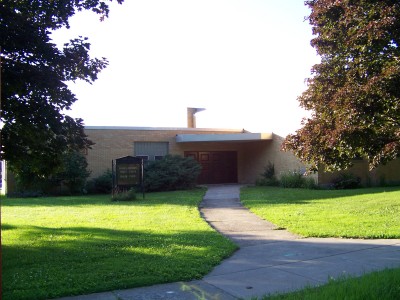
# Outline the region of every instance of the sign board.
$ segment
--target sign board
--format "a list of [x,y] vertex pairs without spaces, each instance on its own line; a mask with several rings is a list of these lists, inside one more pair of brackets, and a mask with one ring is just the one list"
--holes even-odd
[[124,163],[120,164],[116,164],[116,184],[120,186],[136,186],[140,185],[141,181],[140,182],[141,176],[141,165],[139,164],[135,164]]
[[144,194],[143,185],[143,162],[142,158],[135,157],[129,156],[119,158],[112,161],[113,185],[113,193],[130,189],[135,188],[140,189]]

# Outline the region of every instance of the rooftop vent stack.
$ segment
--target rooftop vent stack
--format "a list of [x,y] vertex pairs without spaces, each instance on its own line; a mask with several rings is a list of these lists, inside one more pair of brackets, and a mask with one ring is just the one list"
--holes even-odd
[[188,107],[187,110],[187,127],[190,128],[196,128],[196,119],[195,114],[198,112],[204,111],[206,109],[204,108],[194,108]]

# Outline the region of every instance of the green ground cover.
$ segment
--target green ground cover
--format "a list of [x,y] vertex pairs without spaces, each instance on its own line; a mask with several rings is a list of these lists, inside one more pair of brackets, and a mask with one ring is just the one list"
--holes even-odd
[[333,237],[356,238],[400,238],[400,187],[375,188],[348,190],[320,190],[298,189],[287,189],[275,187],[248,187],[241,190],[241,199],[243,204],[256,214],[281,228],[285,228],[292,232],[305,237]]
[[366,300],[364,299],[389,300],[398,299],[400,294],[400,269],[390,269],[371,273],[358,278],[341,278],[337,280],[331,280],[328,284],[318,287],[312,288],[310,287],[296,292],[280,295],[266,296],[261,299],[263,300],[319,300],[324,299],[337,300],[341,300],[345,299],[350,300]]
[[98,196],[16,199],[2,198],[2,273],[3,299],[44,299],[134,287],[199,278],[206,274],[223,259],[231,255],[236,248],[234,244],[211,229],[200,216],[197,207],[204,194],[204,188],[199,190],[146,194],[146,199],[132,202],[110,202],[110,196]]
[[[400,187],[359,189],[353,190],[323,190],[289,189],[270,187],[249,187],[241,189],[241,199],[244,205],[261,217],[272,222],[280,228],[285,228],[290,231],[306,237],[335,237],[358,238],[400,238]],[[326,285],[314,288],[307,288],[298,292],[264,297],[263,300],[284,300],[305,299],[309,300],[330,299],[352,299],[356,300],[367,299],[397,299],[400,294],[400,268],[371,273],[358,278],[343,278],[336,280],[332,280]]]

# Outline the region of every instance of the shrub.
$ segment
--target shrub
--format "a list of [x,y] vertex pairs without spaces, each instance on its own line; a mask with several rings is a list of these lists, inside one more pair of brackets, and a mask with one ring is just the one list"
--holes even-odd
[[79,194],[84,192],[86,180],[90,173],[87,169],[88,164],[86,158],[82,153],[75,151],[62,153],[62,165],[50,175],[39,175],[28,165],[21,168],[15,176],[17,187],[17,191],[14,195],[20,195],[24,197],[36,197],[36,195],[50,195],[73,194]]
[[353,174],[351,173],[341,173],[338,177],[333,180],[333,187],[336,189],[349,189],[360,188],[361,186],[361,179]]
[[108,170],[101,175],[88,181],[86,187],[87,192],[93,194],[107,194],[111,193],[112,189],[112,171]]
[[280,184],[279,180],[276,178],[268,179],[264,178],[260,178],[256,180],[256,185],[259,186],[279,186]]
[[56,174],[56,177],[60,178],[63,184],[68,187],[69,192],[73,194],[79,194],[83,192],[85,187],[86,181],[90,174],[90,173],[87,169],[88,164],[86,158],[82,153],[78,152],[71,152],[64,155],[63,160],[63,169],[60,173]]
[[280,178],[280,185],[285,188],[304,188],[313,189],[317,188],[317,186],[313,178],[304,176],[301,172],[297,171],[293,171],[291,172],[287,172],[282,174]]
[[304,176],[304,182],[303,187],[307,189],[318,189],[318,186],[315,181],[314,178],[310,177],[308,177]]
[[261,174],[262,178],[261,178],[256,181],[256,185],[263,186],[278,186],[279,184],[279,180],[276,178],[275,173],[274,164],[270,162],[269,162],[267,166],[264,168],[264,172]]
[[178,155],[166,155],[163,159],[150,162],[145,166],[144,175],[144,185],[146,191],[169,191],[174,190],[187,189],[195,187],[197,178],[201,171],[201,166],[197,161],[189,157],[185,158]]
[[124,191],[117,193],[112,197],[112,201],[131,201],[136,200],[136,193],[135,189],[131,189],[127,191]]
[[287,172],[282,174],[280,178],[280,185],[285,188],[299,188],[303,187],[304,181],[303,175],[299,172],[295,171],[291,172]]

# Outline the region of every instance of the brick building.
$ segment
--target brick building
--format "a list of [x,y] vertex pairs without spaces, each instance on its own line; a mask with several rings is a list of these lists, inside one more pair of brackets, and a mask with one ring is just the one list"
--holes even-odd
[[[278,179],[281,173],[292,171],[305,171],[305,166],[292,153],[280,151],[284,138],[273,133],[252,133],[242,129],[224,129],[196,128],[195,113],[202,109],[188,108],[188,128],[127,127],[101,126],[91,126],[85,127],[85,132],[95,144],[87,152],[88,168],[91,172],[91,177],[97,177],[112,168],[112,160],[126,156],[137,156],[149,161],[159,159],[168,154],[192,157],[202,165],[202,172],[197,180],[199,184],[229,183],[254,184],[269,163],[273,163]],[[354,161],[354,167],[347,171],[361,178],[363,185],[400,184],[400,158],[372,171],[368,170],[367,164],[364,160]],[[2,164],[2,193],[12,192],[15,188],[15,183],[12,179],[12,174],[8,174],[4,164]],[[329,173],[321,171],[313,176],[318,184],[327,185],[338,176],[339,172]]]
[[130,156],[142,157],[146,160],[156,160],[168,154],[175,154],[196,159],[202,166],[202,171],[197,183],[254,183],[263,171],[268,162],[272,162],[275,167],[276,174],[289,170],[300,170],[306,168],[292,154],[280,151],[283,138],[272,133],[253,133],[243,130],[223,129],[185,128],[159,128],[137,127],[86,127],[85,131],[88,136],[95,144],[88,152],[87,159],[93,177],[99,176],[111,167],[111,161],[119,157]]

